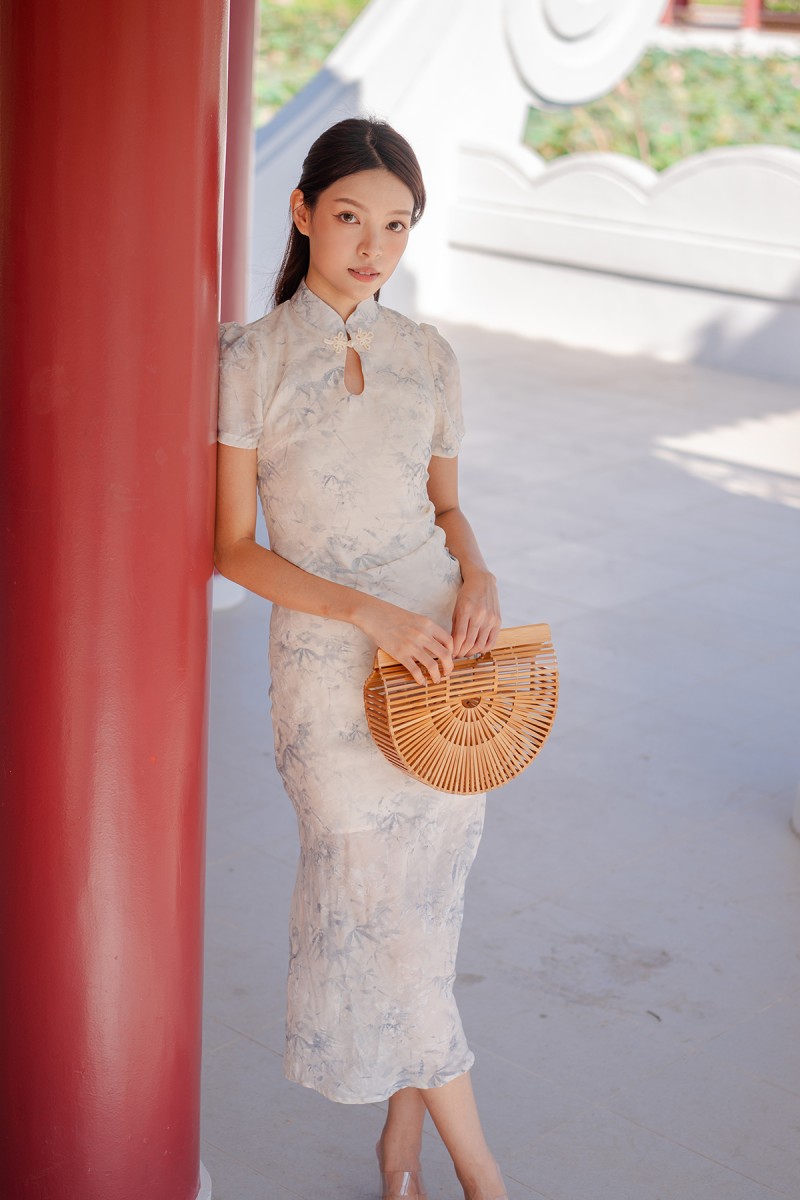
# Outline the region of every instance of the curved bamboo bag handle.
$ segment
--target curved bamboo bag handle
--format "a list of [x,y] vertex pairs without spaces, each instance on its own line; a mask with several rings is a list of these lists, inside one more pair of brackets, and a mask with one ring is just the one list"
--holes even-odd
[[473,794],[499,787],[528,767],[550,733],[558,702],[558,671],[549,625],[544,623],[501,629],[494,648],[484,654],[456,660],[452,674],[438,683],[418,684],[403,665],[379,648],[372,671],[364,686],[365,712],[372,736],[388,760],[407,773],[437,789],[453,793]]

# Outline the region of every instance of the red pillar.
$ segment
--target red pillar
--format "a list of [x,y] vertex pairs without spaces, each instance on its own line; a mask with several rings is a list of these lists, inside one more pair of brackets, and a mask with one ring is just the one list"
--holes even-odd
[[757,29],[761,27],[761,23],[763,4],[763,0],[743,0],[741,28],[753,28]]
[[253,150],[253,66],[257,21],[256,0],[231,0],[228,69],[227,125],[224,203],[221,302],[221,320],[245,323],[247,319],[248,278],[252,200]]
[[[227,86],[227,117],[223,220],[220,320],[247,323],[253,177],[253,74],[255,45],[258,27],[258,11],[256,0],[230,0],[229,40]],[[244,600],[246,594],[243,588],[222,576],[214,569],[214,609],[229,607]]]
[[676,15],[679,10],[683,13],[689,8],[689,0],[668,0],[661,18],[661,23],[668,25],[674,24]]
[[220,87],[226,28],[225,0],[5,0],[0,7],[0,190],[3,320],[0,326],[0,370],[4,391],[0,431],[0,561],[4,575],[0,627],[0,1191],[13,1200],[191,1200],[198,1194],[209,577],[211,573],[217,344]]

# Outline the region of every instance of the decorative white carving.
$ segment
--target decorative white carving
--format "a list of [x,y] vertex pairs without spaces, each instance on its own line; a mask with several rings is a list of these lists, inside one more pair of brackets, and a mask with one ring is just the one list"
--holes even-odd
[[491,147],[462,147],[459,158],[458,198],[450,215],[450,245],[521,260],[554,263],[581,269],[760,298],[796,305],[800,297],[800,233],[796,215],[800,208],[800,152],[778,147],[717,148],[685,159],[659,174],[637,160],[613,154],[571,154],[548,164],[528,149],[499,153]]
[[648,36],[665,5],[665,0],[505,0],[505,26],[509,50],[520,77],[530,91],[532,102],[543,108],[565,107],[583,103],[603,95],[617,84],[632,68],[643,52]]
[[800,383],[800,243],[800,152],[782,147],[757,146],[718,148],[692,156],[659,174],[635,159],[609,154],[571,154],[548,164],[523,146],[499,152],[492,145],[464,147],[460,153],[457,193],[450,210],[447,319],[614,353],[634,353],[692,360]]

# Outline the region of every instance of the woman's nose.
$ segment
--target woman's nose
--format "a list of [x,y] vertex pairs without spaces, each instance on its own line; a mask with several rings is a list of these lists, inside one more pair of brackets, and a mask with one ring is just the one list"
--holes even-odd
[[359,249],[361,254],[367,257],[374,258],[378,256],[382,253],[382,248],[379,231],[376,229],[364,228]]

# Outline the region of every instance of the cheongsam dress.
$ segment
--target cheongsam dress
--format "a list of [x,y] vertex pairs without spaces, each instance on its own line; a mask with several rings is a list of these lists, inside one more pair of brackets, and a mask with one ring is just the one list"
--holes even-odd
[[[486,796],[449,795],[413,780],[387,761],[370,737],[363,709],[363,685],[372,665],[376,644],[347,622],[297,612],[275,604],[271,610],[269,648],[271,710],[277,766],[298,820],[300,854],[291,910],[284,1073],[340,1103],[377,1103],[403,1087],[432,1088],[468,1071],[474,1060],[464,1034],[453,992],[465,883],[481,837]],[[250,325],[227,323],[220,327],[219,442],[257,450],[258,490],[272,550],[309,572],[431,617],[449,631],[461,576],[426,491],[430,456],[455,456],[463,435],[459,373],[453,351],[434,326],[416,323],[369,298],[345,321],[303,282],[293,297]],[[349,394],[343,377],[347,342],[360,354],[364,380],[362,395]]]

